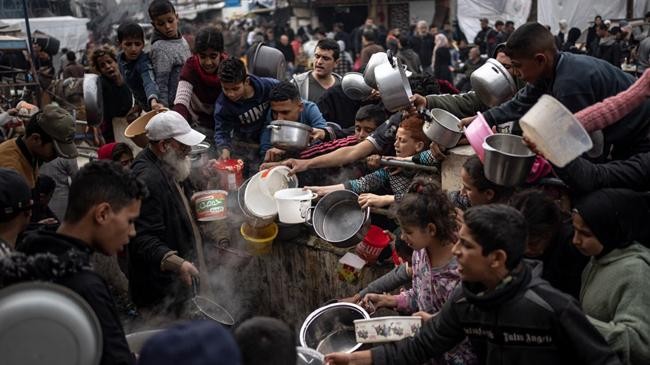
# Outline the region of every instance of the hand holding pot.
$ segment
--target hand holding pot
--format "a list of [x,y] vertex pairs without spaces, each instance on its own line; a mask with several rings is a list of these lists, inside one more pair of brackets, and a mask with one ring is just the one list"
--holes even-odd
[[441,146],[434,142],[431,142],[430,147],[430,149],[432,153],[434,158],[439,161],[442,161],[446,158],[445,151],[444,147]]
[[378,294],[372,293],[366,295],[363,299],[361,304],[367,311],[371,308],[376,308],[376,309],[384,307],[385,308],[395,308],[397,305],[397,301],[396,296],[387,294]]
[[303,188],[309,190],[314,193],[319,197],[321,197],[328,194],[329,193],[334,191],[343,190],[344,188],[343,184],[336,184],[338,185],[320,186],[306,186]]
[[462,131],[463,128],[468,126],[476,117],[477,116],[469,116],[471,117],[467,117],[460,120],[459,127]]
[[274,147],[267,150],[267,151],[265,155],[264,162],[271,162],[278,161],[285,155],[286,151]]
[[416,317],[420,317],[425,322],[433,318],[435,316],[425,311],[418,311],[411,316]]
[[369,207],[374,207],[378,208],[386,206],[392,204],[394,201],[394,195],[378,195],[369,193],[365,193],[360,195],[358,201],[362,209],[365,209]]
[[375,154],[368,156],[366,159],[366,164],[369,169],[376,169],[380,167],[380,164],[381,156],[377,154]]
[[182,282],[190,288],[192,284],[192,276],[196,277],[200,276],[198,270],[192,263],[188,261],[184,261],[181,266],[178,272],[179,277]]
[[421,95],[417,94],[413,94],[413,95],[410,100],[413,105],[414,105],[416,109],[422,109],[427,107],[427,101],[425,97]]
[[219,156],[219,160],[226,160],[230,159],[231,155],[230,150],[226,148],[223,148],[222,150],[221,148],[221,152]]

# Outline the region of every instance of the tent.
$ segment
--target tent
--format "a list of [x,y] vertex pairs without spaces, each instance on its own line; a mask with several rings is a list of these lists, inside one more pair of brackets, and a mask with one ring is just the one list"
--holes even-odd
[[[86,26],[90,19],[85,18],[77,18],[70,16],[62,16],[58,17],[29,18],[31,32],[40,31],[53,37],[60,41],[60,48],[67,48],[74,51],[84,50],[89,38],[89,32]],[[23,33],[25,33],[25,20],[22,18],[14,18],[10,19],[2,19],[3,22],[13,26],[15,24],[21,27]]]

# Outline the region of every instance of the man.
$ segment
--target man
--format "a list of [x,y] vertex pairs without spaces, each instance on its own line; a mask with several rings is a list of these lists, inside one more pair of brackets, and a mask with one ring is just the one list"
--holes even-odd
[[620,42],[616,38],[614,31],[617,27],[612,28],[611,33],[607,25],[601,24],[597,30],[598,39],[597,52],[594,56],[608,62],[614,66],[620,68],[621,64],[621,51]]
[[504,31],[504,41],[507,41],[512,33],[515,31],[514,22],[510,20],[509,20],[505,22]]
[[378,35],[376,30],[366,29],[362,34],[362,48],[360,56],[361,60],[361,69],[365,69],[366,66],[371,56],[375,53],[386,51],[381,45],[377,44],[377,39]]
[[481,54],[488,54],[488,35],[493,29],[489,25],[489,20],[486,18],[480,18],[480,24],[481,30],[477,34],[474,40],[474,44],[478,46],[480,50]]
[[527,237],[526,221],[520,212],[511,207],[499,204],[471,207],[464,214],[464,220],[459,233],[460,239],[453,248],[459,267],[462,283],[434,318],[426,322],[415,337],[377,347],[371,350],[348,354],[338,353],[326,355],[329,365],[360,364],[420,364],[451,349],[468,337],[480,364],[621,364],[607,343],[582,312],[574,299],[552,287],[540,277],[542,267],[536,262],[523,260]]
[[506,41],[504,30],[504,22],[498,19],[495,23],[495,28],[490,31],[487,37],[488,47],[488,55],[493,55],[498,44],[500,44]]
[[75,128],[72,116],[66,110],[54,105],[47,105],[42,112],[33,115],[26,127],[25,136],[3,142],[0,146],[0,167],[10,168],[19,172],[26,180],[30,188],[34,189],[39,168],[42,163],[54,160],[57,156],[70,159],[77,157],[77,151],[74,141]]
[[[310,141],[324,140],[326,136],[326,122],[315,103],[301,99],[297,89],[293,83],[284,80],[274,87],[269,94],[270,106],[270,111],[267,117],[267,124],[274,120],[281,120],[301,123],[311,127]],[[271,146],[271,129],[265,128],[262,132],[260,143],[260,153],[264,158],[264,162],[278,161],[287,151]]]
[[[506,53],[510,56],[515,76],[529,83],[509,101],[488,110],[483,114],[488,124],[492,126],[519,120],[537,101],[542,94],[548,94],[554,97],[572,112],[576,112],[629,88],[633,84],[634,78],[606,62],[587,56],[561,52],[556,50],[553,36],[544,26],[538,23],[524,24],[514,32],[506,46]],[[642,105],[624,117],[621,121],[602,130],[602,143],[596,143],[596,147],[590,154],[592,159],[601,162],[611,155],[612,159],[625,159],[637,153],[650,151],[650,140],[647,135],[650,128],[650,101],[646,101]],[[465,125],[471,122],[471,118],[464,118],[461,123]]]
[[637,75],[640,76],[648,68],[650,68],[650,37],[647,37],[641,41],[639,45],[638,52],[638,58]]
[[[56,232],[37,231],[29,235],[18,247],[18,251],[33,259],[32,263],[23,256],[22,263],[24,270],[16,270],[19,274],[9,271],[4,271],[4,285],[11,281],[46,280],[65,286],[79,294],[90,306],[97,316],[102,330],[103,344],[101,364],[134,364],[135,360],[129,349],[113,298],[106,283],[92,268],[90,262],[91,255],[95,250],[110,257],[121,251],[135,233],[134,222],[140,212],[141,203],[148,193],[143,183],[117,163],[102,161],[96,161],[85,165],[73,179],[68,207],[63,222]],[[34,267],[34,262],[38,262],[38,267]]]
[[136,222],[137,234],[129,245],[129,291],[134,304],[140,308],[166,314],[179,314],[185,301],[189,298],[192,276],[198,276],[198,270],[189,260],[193,259],[196,247],[200,242],[200,235],[192,216],[189,201],[191,194],[188,178],[190,173],[191,163],[189,156],[192,146],[199,144],[206,136],[190,128],[187,122],[178,112],[166,111],[153,116],[146,127],[146,133],[150,143],[138,156],[132,166],[133,173],[146,184],[151,194],[142,202],[142,213]]
[[456,86],[461,92],[466,92],[472,89],[470,81],[471,74],[485,63],[485,60],[481,57],[479,47],[474,46],[470,49],[468,58],[460,68],[455,72],[464,74],[464,78],[460,80]]
[[31,191],[24,178],[13,169],[0,168],[0,258],[7,255],[15,249],[17,238],[27,227],[31,218],[31,209],[33,205],[32,195]]
[[431,72],[430,68],[431,64],[434,46],[434,38],[428,31],[428,25],[426,21],[422,20],[417,22],[415,34],[411,38],[412,49],[418,54],[423,70]]
[[331,39],[327,38],[319,41],[316,46],[314,54],[314,69],[294,76],[293,81],[300,93],[300,98],[313,102],[317,102],[326,91],[341,82],[341,76],[332,71],[339,61],[340,51],[338,43]]

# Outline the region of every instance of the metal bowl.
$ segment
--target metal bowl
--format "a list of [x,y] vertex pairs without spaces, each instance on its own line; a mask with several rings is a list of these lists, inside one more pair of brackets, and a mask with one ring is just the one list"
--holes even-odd
[[370,209],[362,209],[358,202],[358,195],[352,191],[346,190],[338,190],[325,195],[315,206],[313,214],[312,222],[315,233],[322,239],[339,248],[345,248],[353,246],[362,241],[370,227]]
[[83,87],[83,92],[86,114],[86,122],[91,126],[97,126],[103,122],[103,100],[101,82],[100,77],[95,74],[84,74]]
[[249,73],[261,77],[271,77],[280,80],[285,79],[286,67],[286,61],[282,52],[274,48],[266,46],[260,43],[256,48],[253,54],[252,60],[250,60],[248,67]]
[[377,82],[377,87],[380,93],[382,101],[386,109],[392,112],[396,112],[400,110],[411,106],[411,100],[412,92],[409,81],[400,60],[395,61],[396,65],[394,66],[387,62],[376,67],[375,72],[375,78]]
[[485,154],[484,171],[486,178],[496,184],[504,186],[516,186],[522,184],[526,179],[537,156],[529,149],[524,145],[522,137],[509,134],[495,134],[490,136],[486,137],[484,144]]
[[365,83],[369,86],[374,89],[378,88],[375,76],[375,68],[380,65],[384,63],[388,63],[388,55],[384,52],[378,52],[373,54],[372,54],[367,64],[363,74]]
[[68,288],[55,284],[39,282],[29,282],[10,286],[0,291],[0,352],[3,364],[13,364],[30,365],[34,364],[73,365],[99,364],[102,353],[102,332],[100,324],[92,308],[82,297]]
[[363,75],[361,73],[353,72],[349,72],[344,75],[341,84],[343,91],[347,97],[353,100],[362,100],[368,98],[371,94],[373,90],[370,86],[365,83]]
[[449,148],[455,147],[462,136],[462,132],[459,126],[460,120],[452,114],[442,109],[431,109],[430,114],[431,120],[424,123],[423,127],[423,131],[429,139],[444,147]]
[[271,121],[267,128],[271,129],[271,137],[270,141],[273,146],[280,149],[285,150],[300,151],[308,147],[310,140],[311,127],[302,123],[282,120]]
[[517,87],[513,78],[504,66],[495,59],[489,58],[486,63],[477,69],[471,74],[470,79],[471,85],[483,103],[491,107],[496,106],[512,98],[517,93]]
[[356,340],[354,326],[354,320],[361,319],[370,319],[369,314],[361,307],[355,304],[339,302],[327,305],[320,308],[311,313],[303,323],[300,332],[300,342],[301,346],[310,348],[326,355],[333,352],[345,352],[350,353],[356,351],[361,345]]

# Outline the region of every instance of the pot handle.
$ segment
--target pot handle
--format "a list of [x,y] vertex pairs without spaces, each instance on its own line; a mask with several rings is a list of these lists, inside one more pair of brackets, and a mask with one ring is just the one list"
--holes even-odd
[[277,130],[281,128],[280,126],[274,125],[269,125],[265,128],[270,129],[272,129]]
[[191,284],[193,296],[196,297],[199,295],[199,287],[200,283],[199,282],[199,278],[195,276],[191,276]]
[[307,214],[307,218],[305,220],[305,224],[306,224],[311,227],[313,227],[313,212],[315,208],[316,207],[310,207],[308,210]]

